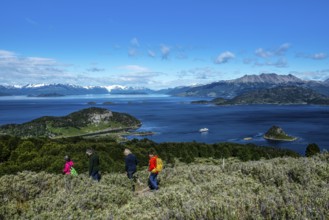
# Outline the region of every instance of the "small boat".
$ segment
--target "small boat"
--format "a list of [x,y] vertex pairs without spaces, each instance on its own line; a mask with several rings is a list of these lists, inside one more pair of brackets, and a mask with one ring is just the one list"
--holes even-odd
[[200,131],[198,132],[202,132],[200,133],[204,132],[208,132],[210,130],[207,128],[202,128],[198,130]]

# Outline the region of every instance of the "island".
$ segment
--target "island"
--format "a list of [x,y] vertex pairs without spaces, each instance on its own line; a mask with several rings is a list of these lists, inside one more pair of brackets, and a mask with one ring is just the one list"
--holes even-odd
[[108,101],[107,102],[103,102],[103,105],[111,105],[115,103]]
[[65,96],[65,95],[57,93],[46,93],[44,94],[40,94],[36,95],[30,94],[26,96],[30,97],[61,97]]
[[104,108],[91,107],[86,109],[81,110],[62,117],[46,116],[21,124],[9,124],[0,126],[0,134],[4,134],[22,137],[39,137],[60,138],[65,137],[88,136],[107,135],[109,134],[119,136],[119,134],[126,134],[137,129],[141,126],[141,122],[136,118],[128,114],[124,113],[113,112]]
[[264,139],[272,141],[294,141],[298,138],[291,136],[287,135],[283,130],[283,129],[275,125],[274,125],[263,135]]

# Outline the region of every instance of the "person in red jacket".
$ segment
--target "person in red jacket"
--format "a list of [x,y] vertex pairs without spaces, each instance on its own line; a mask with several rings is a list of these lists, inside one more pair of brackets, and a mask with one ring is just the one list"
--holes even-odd
[[151,190],[157,190],[159,189],[158,184],[157,178],[158,172],[156,171],[157,161],[157,156],[154,151],[150,151],[149,154],[149,166],[148,171],[150,171],[149,180],[149,186]]

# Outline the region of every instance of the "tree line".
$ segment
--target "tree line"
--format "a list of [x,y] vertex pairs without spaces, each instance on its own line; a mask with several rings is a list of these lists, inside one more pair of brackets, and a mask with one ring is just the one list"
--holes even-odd
[[120,143],[110,137],[96,138],[84,138],[80,137],[56,139],[42,138],[23,138],[6,135],[0,136],[0,176],[7,174],[14,174],[24,170],[37,171],[35,172],[45,171],[51,173],[60,173],[64,165],[64,156],[69,155],[75,164],[74,166],[79,173],[87,172],[88,168],[88,159],[85,153],[87,149],[91,148],[95,150],[100,158],[101,168],[102,172],[124,172],[124,157],[123,152],[125,148],[128,148],[135,154],[139,161],[139,167],[148,166],[148,152],[154,149],[167,165],[173,165],[177,160],[187,163],[191,163],[197,158],[207,158],[211,157],[219,159],[222,158],[236,157],[242,161],[257,160],[264,158],[270,159],[271,158],[287,156],[294,157],[299,157],[299,154],[290,150],[268,147],[257,146],[253,144],[222,143],[208,144],[196,142],[186,142],[178,143],[174,142],[156,143],[148,139],[139,140],[135,139]]

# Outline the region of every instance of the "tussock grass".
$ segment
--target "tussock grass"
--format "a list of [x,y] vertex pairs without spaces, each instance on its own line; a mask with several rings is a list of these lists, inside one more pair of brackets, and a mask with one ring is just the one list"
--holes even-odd
[[81,174],[77,177],[50,174],[43,172],[38,173],[25,171],[14,175],[5,175],[0,178],[0,219],[329,219],[329,153],[324,153],[310,158],[277,158],[269,160],[242,162],[235,159],[218,160],[212,159],[199,159],[188,165],[176,162],[174,166],[167,166],[159,176],[160,180],[160,190],[155,192],[143,192],[147,181],[148,173],[144,171],[139,172],[139,178],[145,185],[137,187],[138,193],[130,192],[130,183],[125,174],[119,173],[104,174],[100,183],[91,181],[85,174]]

